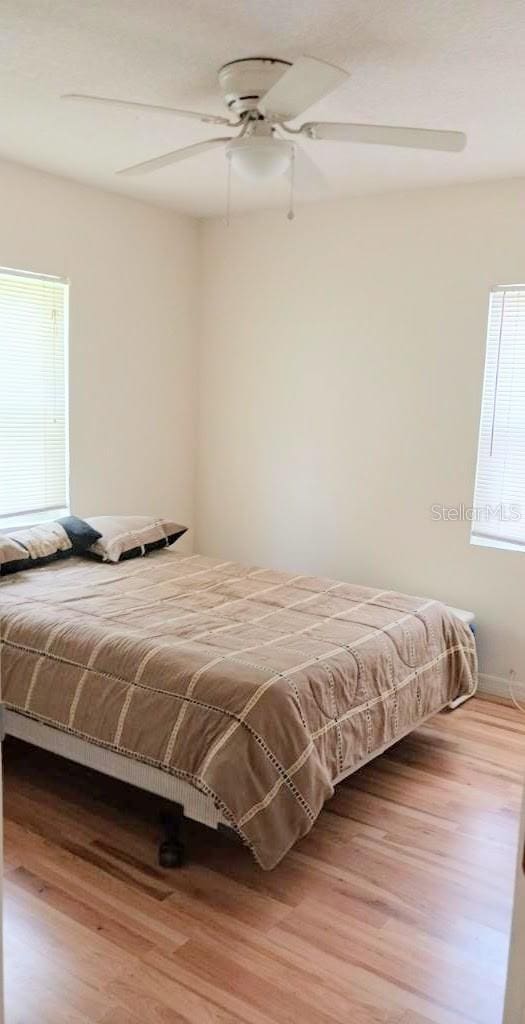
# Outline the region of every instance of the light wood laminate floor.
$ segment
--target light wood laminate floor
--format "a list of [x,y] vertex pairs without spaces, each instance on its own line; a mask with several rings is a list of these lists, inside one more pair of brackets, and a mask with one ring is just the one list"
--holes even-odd
[[158,832],[155,799],[12,740],[5,743],[5,909],[8,1024],[365,1024],[499,1024],[501,1019],[520,797],[525,770],[525,716],[504,705],[476,698],[453,713],[443,713],[340,785],[311,833],[270,873],[262,873],[242,847],[197,825],[188,826],[189,864],[182,870],[167,872],[156,867]]

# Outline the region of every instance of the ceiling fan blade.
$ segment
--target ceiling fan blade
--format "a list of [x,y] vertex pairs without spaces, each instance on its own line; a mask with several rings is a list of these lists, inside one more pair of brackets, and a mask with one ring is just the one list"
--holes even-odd
[[165,154],[160,156],[125,168],[116,172],[118,175],[132,176],[150,172],[192,157],[225,144],[230,141],[231,137],[226,137],[206,140]]
[[294,119],[345,81],[349,76],[347,72],[333,65],[308,56],[301,56],[267,92],[259,104],[259,109],[265,114],[278,121],[286,121]]
[[117,106],[145,111],[161,112],[185,118],[195,119],[205,123],[214,124],[230,124],[230,122],[226,117],[192,111],[178,109],[160,105],[149,104],[119,99],[79,94],[66,94],[60,98],[64,100],[83,102],[91,104],[103,104]]
[[466,135],[462,132],[391,126],[327,122],[310,122],[303,125],[300,130],[307,138],[318,140],[337,141],[394,146],[456,152],[464,149],[467,139]]
[[[301,147],[294,143],[295,150],[294,161],[294,185],[298,193],[306,194],[317,194],[325,192],[328,188],[328,184],[319,167]],[[287,172],[287,176],[290,180],[291,174],[291,168]]]

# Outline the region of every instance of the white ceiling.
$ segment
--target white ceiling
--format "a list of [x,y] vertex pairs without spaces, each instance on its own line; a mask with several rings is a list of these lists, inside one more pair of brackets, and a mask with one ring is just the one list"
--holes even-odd
[[[449,154],[327,142],[304,142],[329,181],[329,197],[435,184],[525,175],[525,78],[522,67],[525,42],[525,2],[517,0],[98,0],[0,0],[0,156],[200,216],[222,213],[225,204],[226,162],[222,153],[210,153],[139,179],[115,179],[115,169],[218,134],[216,127],[155,114],[78,106],[59,101],[64,92],[87,92],[225,114],[216,78],[218,67],[235,58],[262,55],[293,60],[304,53],[339,64],[352,73],[347,84],[308,112],[308,119],[347,120],[465,130],[469,145],[463,153]],[[285,179],[266,185],[250,185],[234,180],[233,210],[286,205]]]

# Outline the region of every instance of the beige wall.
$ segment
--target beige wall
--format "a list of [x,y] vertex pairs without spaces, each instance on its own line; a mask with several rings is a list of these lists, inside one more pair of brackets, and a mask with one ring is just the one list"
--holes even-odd
[[235,218],[229,230],[218,220],[202,224],[201,325],[197,547],[207,553],[429,595],[475,611],[479,621],[483,672],[505,677],[511,668],[525,681],[525,554],[470,546],[468,523],[432,522],[431,505],[472,503],[484,354],[488,293],[492,284],[525,280],[525,181],[398,194],[308,207],[290,225],[282,211]]
[[197,248],[196,223],[186,217],[4,162],[0,166],[0,265],[70,278],[70,425],[72,510],[82,515],[129,511],[165,513],[191,525],[193,521],[194,416],[194,316]]
[[[172,213],[4,162],[0,167],[0,265],[66,276],[71,280],[70,367],[72,508],[80,514],[126,511],[162,511],[192,525],[194,520],[195,405],[198,410],[197,547],[208,553],[428,594],[477,611],[483,671],[505,677],[511,668],[525,681],[525,554],[470,547],[468,524],[432,522],[430,505],[472,502],[488,293],[491,284],[525,280],[525,182],[420,191],[302,208],[292,225],[279,212],[235,218],[229,230],[219,221],[197,224]],[[198,325],[200,338],[198,395],[195,341]]]

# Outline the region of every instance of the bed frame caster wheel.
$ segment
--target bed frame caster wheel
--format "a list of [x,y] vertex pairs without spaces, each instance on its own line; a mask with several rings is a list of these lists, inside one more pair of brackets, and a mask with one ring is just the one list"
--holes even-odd
[[183,843],[179,841],[174,841],[164,840],[159,847],[159,864],[162,868],[171,869],[182,867],[185,861],[185,848]]
[[174,812],[170,810],[161,814],[161,823],[164,833],[164,837],[159,846],[158,858],[160,866],[167,869],[173,869],[182,867],[185,861],[185,847],[181,837],[181,833],[183,818],[183,808]]

